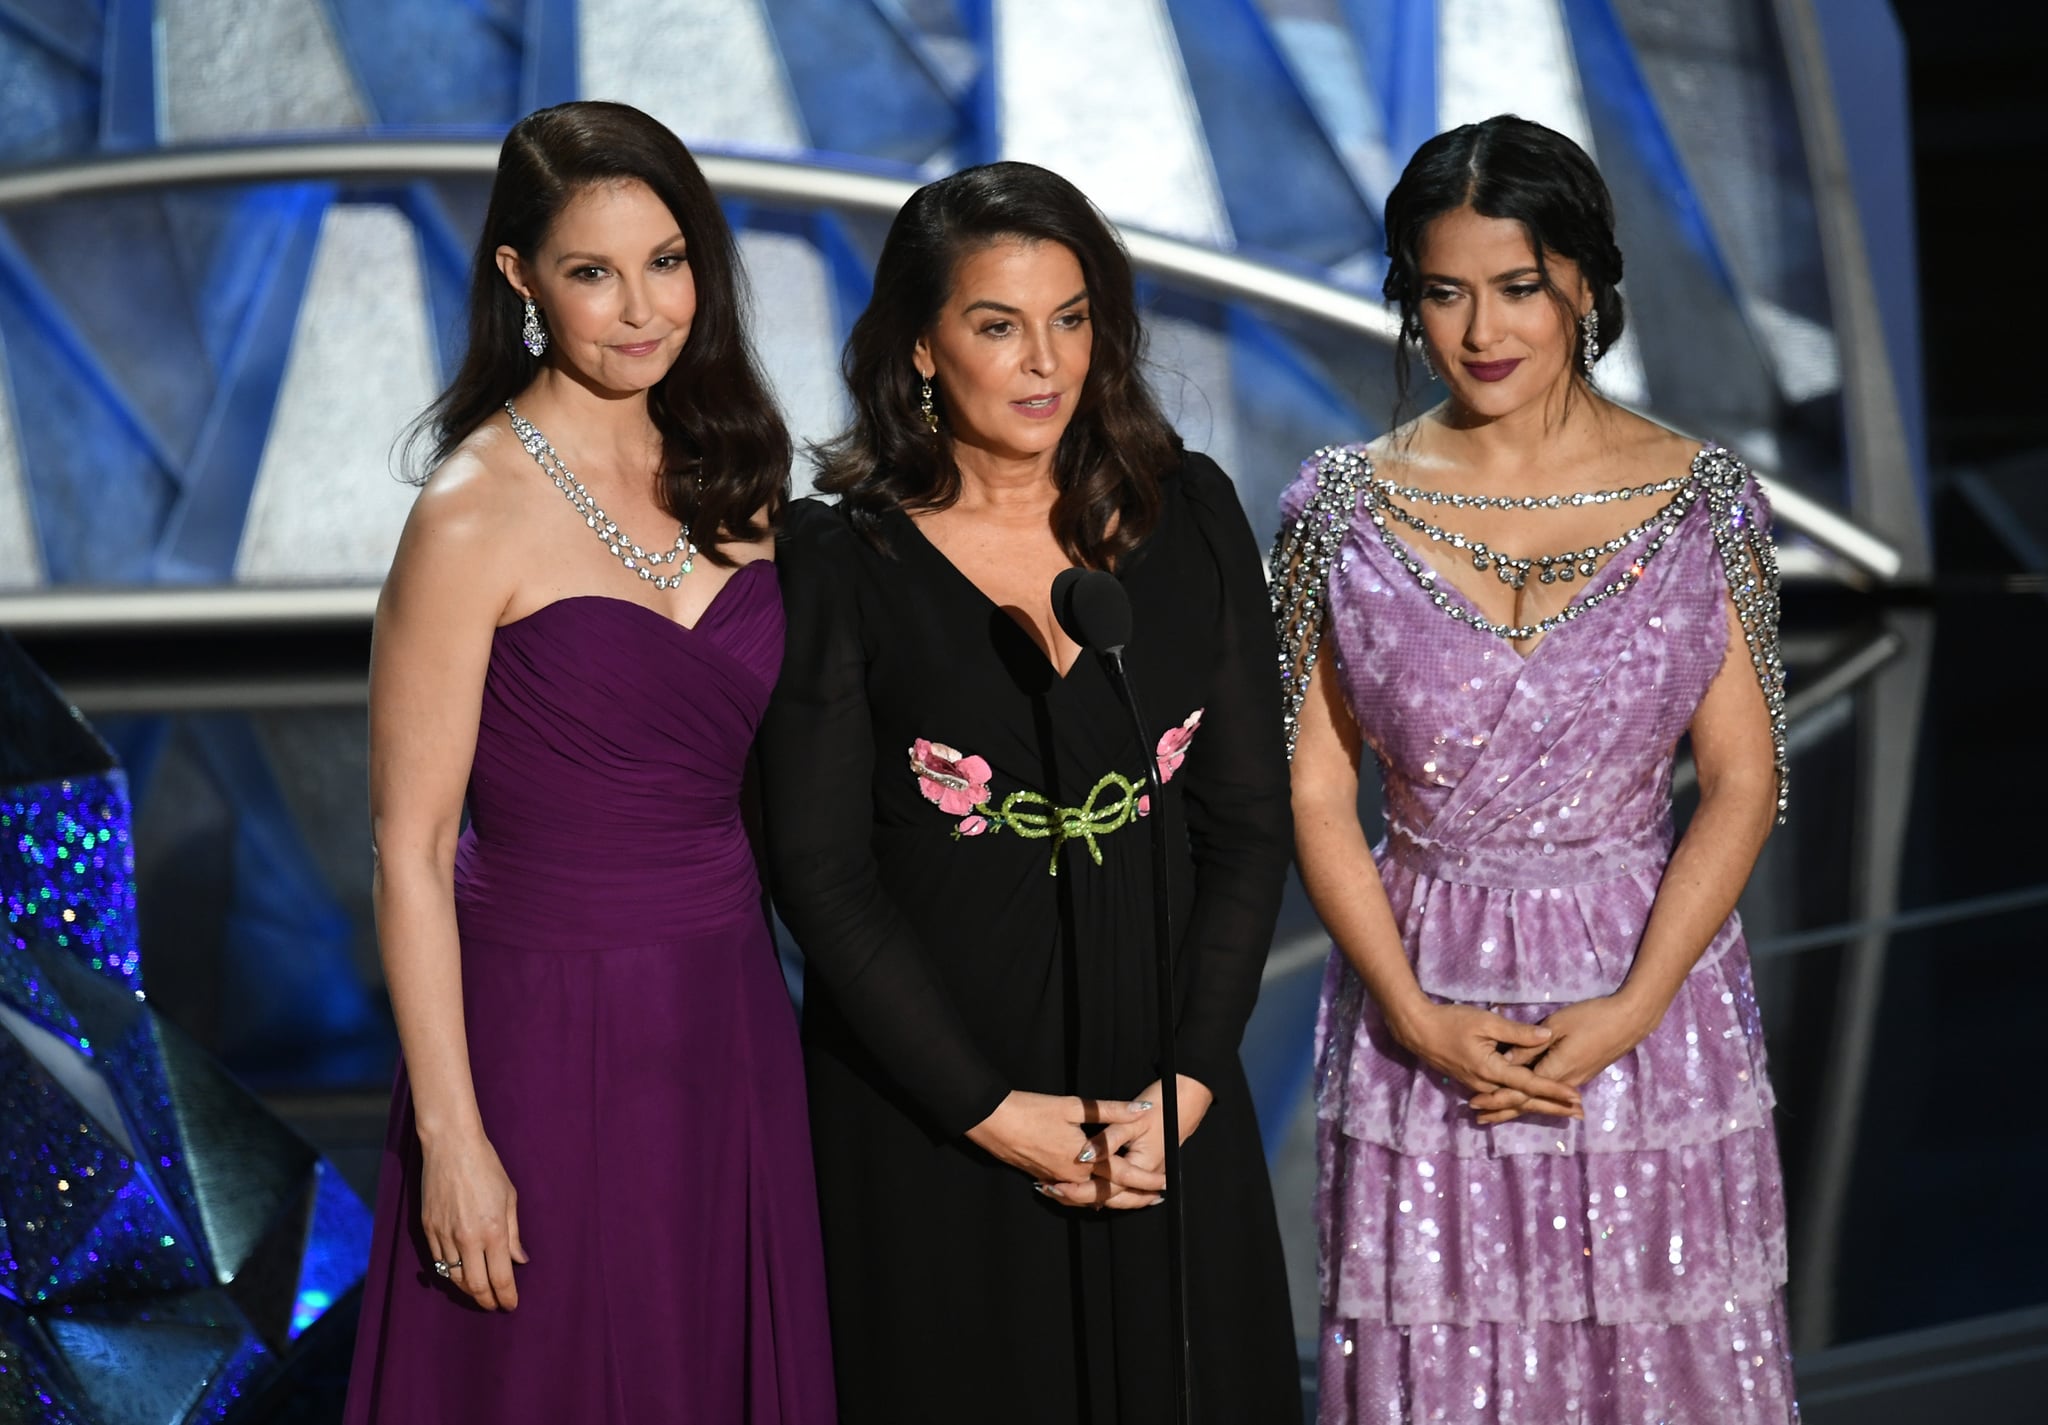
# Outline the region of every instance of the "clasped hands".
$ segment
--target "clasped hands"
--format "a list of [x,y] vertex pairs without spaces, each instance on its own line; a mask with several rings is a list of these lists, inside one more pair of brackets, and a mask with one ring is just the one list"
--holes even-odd
[[[1131,1101],[1119,1101],[1012,1091],[985,1120],[968,1131],[968,1138],[991,1155],[1029,1175],[1036,1189],[1050,1200],[1067,1206],[1122,1210],[1150,1207],[1162,1201],[1169,1186],[1164,1172],[1164,1120],[1161,1083],[1156,1080]],[[1184,1142],[1196,1131],[1213,1098],[1206,1086],[1184,1074],[1177,1076],[1180,1139]]]
[[1563,1007],[1538,1024],[1524,1024],[1470,1005],[1425,1003],[1389,1025],[1398,1042],[1425,1063],[1474,1092],[1467,1102],[1483,1127],[1530,1114],[1584,1118],[1579,1088],[1639,1044],[1662,1018],[1623,992]]

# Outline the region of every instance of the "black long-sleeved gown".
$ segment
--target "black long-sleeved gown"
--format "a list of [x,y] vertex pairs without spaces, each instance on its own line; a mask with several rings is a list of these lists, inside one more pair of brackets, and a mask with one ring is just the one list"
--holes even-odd
[[1298,1372],[1273,1201],[1237,1046],[1256,997],[1291,848],[1288,784],[1277,712],[1276,655],[1260,558],[1230,482],[1208,458],[1192,454],[1166,481],[1163,517],[1118,572],[1135,609],[1127,658],[1155,741],[1202,714],[1164,788],[1125,788],[1145,777],[1143,758],[1107,670],[1089,653],[1062,680],[1032,639],[897,512],[884,516],[877,549],[836,508],[808,500],[792,508],[778,553],[790,628],[784,670],[761,736],[763,782],[774,899],[806,957],[804,1032],[840,1403],[844,1421],[1126,1425],[1172,1420],[1163,1208],[1097,1212],[1057,1206],[963,1137],[1013,1089],[1130,1098],[1156,1078],[1149,834],[1136,803],[1168,818],[1177,954],[1179,1068],[1211,1088],[1215,1103],[1185,1149],[1181,1184],[1189,1235],[1188,1286],[1198,1419],[1218,1425],[1291,1425],[1300,1418]]

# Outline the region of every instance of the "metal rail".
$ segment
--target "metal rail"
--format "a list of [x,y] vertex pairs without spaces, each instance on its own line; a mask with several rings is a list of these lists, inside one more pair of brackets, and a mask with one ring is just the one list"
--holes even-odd
[[292,586],[248,584],[221,586],[154,585],[105,587],[64,585],[0,592],[0,629],[19,634],[78,633],[128,628],[197,629],[305,629],[324,625],[362,627],[372,620],[380,589],[376,584]]
[[[174,187],[310,181],[388,181],[487,176],[494,172],[500,143],[493,139],[346,139],[167,148],[0,173],[0,213],[20,206]],[[1121,232],[1133,262],[1141,271],[1187,289],[1325,323],[1390,347],[1399,337],[1397,320],[1381,303],[1286,267],[1126,227]],[[905,177],[794,160],[705,152],[698,159],[711,185],[727,197],[776,205],[891,216],[919,184]],[[1886,583],[1898,577],[1905,563],[1899,550],[1841,513],[1775,479],[1766,479],[1779,518],[1862,576]],[[0,597],[0,626],[29,627],[30,607],[51,595],[37,594]],[[216,622],[199,604],[187,602],[178,621]],[[240,622],[247,616],[240,605],[223,605],[221,623]],[[158,622],[156,615],[137,609],[138,623]],[[230,592],[202,591],[208,599]]]

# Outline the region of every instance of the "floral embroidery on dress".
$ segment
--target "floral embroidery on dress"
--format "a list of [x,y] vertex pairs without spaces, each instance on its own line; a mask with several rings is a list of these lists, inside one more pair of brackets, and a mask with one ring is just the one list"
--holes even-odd
[[[991,835],[1007,830],[1023,838],[1052,840],[1049,874],[1059,875],[1058,851],[1068,840],[1083,840],[1095,865],[1104,862],[1097,839],[1149,814],[1152,806],[1145,777],[1133,780],[1114,770],[1102,775],[1079,807],[1060,806],[1036,791],[1017,790],[992,803],[990,785],[992,770],[986,759],[919,737],[909,750],[909,766],[923,796],[947,814],[958,818],[952,833],[955,839]],[[1154,755],[1162,785],[1171,779],[1184,762],[1205,710],[1196,708],[1180,725],[1167,730],[1158,741]]]
[[918,738],[910,750],[911,769],[918,777],[921,791],[928,801],[936,803],[942,811],[955,815],[968,812],[989,796],[990,766],[984,758],[964,754],[946,745]]
[[1162,783],[1169,781],[1185,759],[1188,748],[1201,722],[1204,710],[1197,708],[1179,726],[1164,733],[1157,744],[1155,755]]

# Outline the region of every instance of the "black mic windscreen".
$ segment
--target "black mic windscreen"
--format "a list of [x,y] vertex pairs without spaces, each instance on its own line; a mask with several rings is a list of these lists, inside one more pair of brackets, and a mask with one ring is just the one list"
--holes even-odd
[[1120,652],[1130,639],[1133,614],[1127,593],[1119,581],[1106,571],[1070,568],[1057,575],[1052,586],[1051,599],[1056,619],[1068,636],[1084,648],[1096,652]]

